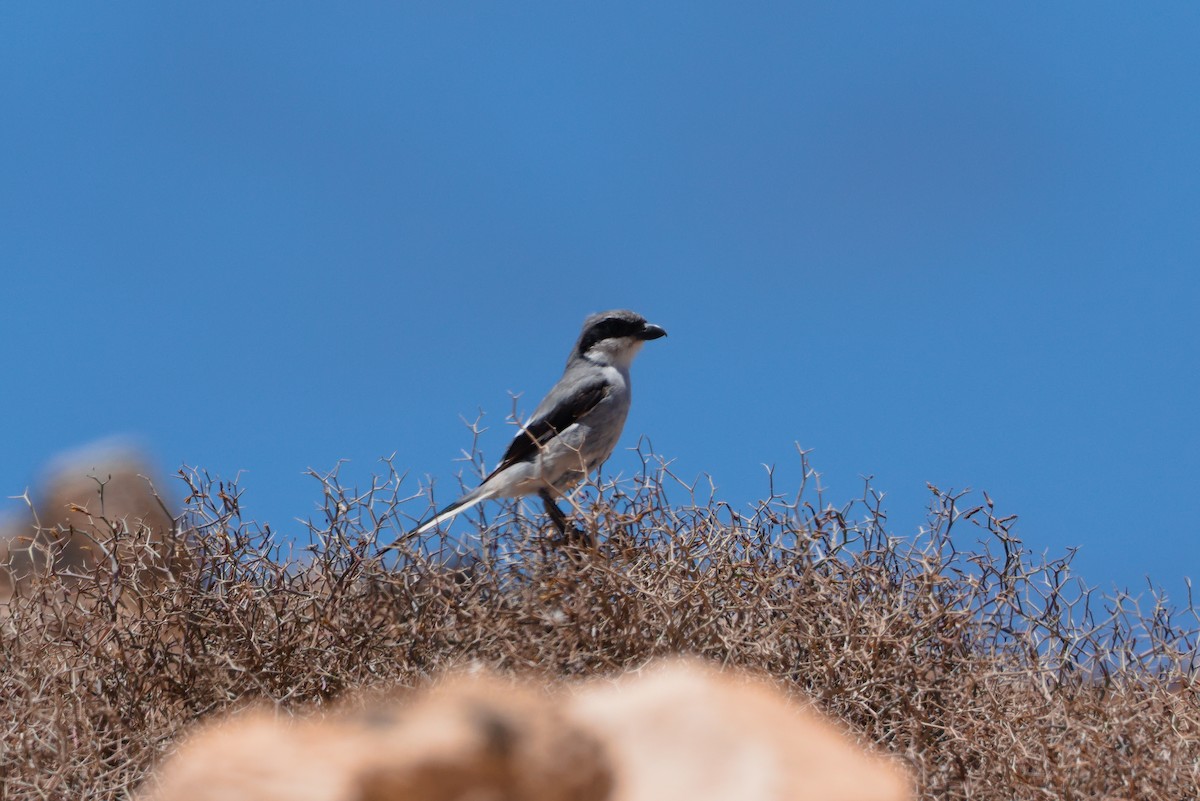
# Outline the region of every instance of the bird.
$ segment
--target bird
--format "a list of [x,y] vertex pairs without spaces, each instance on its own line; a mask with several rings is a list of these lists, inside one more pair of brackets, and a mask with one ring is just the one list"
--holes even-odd
[[609,458],[620,437],[631,403],[630,366],[645,342],[667,336],[667,332],[631,310],[619,309],[593,314],[587,317],[567,360],[563,374],[519,430],[499,462],[478,487],[449,504],[410,531],[408,537],[419,535],[486,500],[538,495],[561,538],[567,536],[567,518],[555,501]]

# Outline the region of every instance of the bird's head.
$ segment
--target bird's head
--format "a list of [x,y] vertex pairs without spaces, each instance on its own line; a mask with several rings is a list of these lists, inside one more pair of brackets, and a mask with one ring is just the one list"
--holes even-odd
[[648,323],[640,314],[627,310],[612,310],[591,315],[585,321],[571,358],[583,358],[596,363],[607,364],[627,369],[645,341],[666,336],[666,331],[661,327]]

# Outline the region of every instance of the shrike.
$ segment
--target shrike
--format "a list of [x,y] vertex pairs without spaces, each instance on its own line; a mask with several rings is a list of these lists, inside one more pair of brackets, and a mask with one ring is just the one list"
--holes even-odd
[[667,336],[665,330],[629,310],[613,310],[588,316],[567,361],[563,375],[523,425],[495,468],[484,480],[481,485],[444,508],[410,532],[410,536],[420,534],[487,499],[519,497],[537,493],[561,536],[566,534],[567,518],[555,501],[608,458],[618,442],[631,404],[630,365],[645,341]]

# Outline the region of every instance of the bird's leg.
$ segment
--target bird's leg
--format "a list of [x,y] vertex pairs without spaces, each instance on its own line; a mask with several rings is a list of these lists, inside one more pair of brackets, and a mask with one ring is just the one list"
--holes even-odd
[[538,495],[543,501],[545,509],[551,520],[557,529],[560,535],[565,536],[567,525],[567,517],[556,504],[553,498],[547,490],[541,490]]
[[581,529],[569,526],[566,514],[558,507],[553,497],[548,490],[543,489],[538,493],[543,502],[547,513],[558,531],[562,541],[573,544],[591,546],[591,538]]

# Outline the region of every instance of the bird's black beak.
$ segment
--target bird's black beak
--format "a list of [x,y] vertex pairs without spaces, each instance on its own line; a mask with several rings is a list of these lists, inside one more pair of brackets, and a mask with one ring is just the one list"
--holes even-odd
[[667,336],[667,332],[662,327],[652,324],[646,323],[640,335],[640,339],[645,340],[652,340]]

